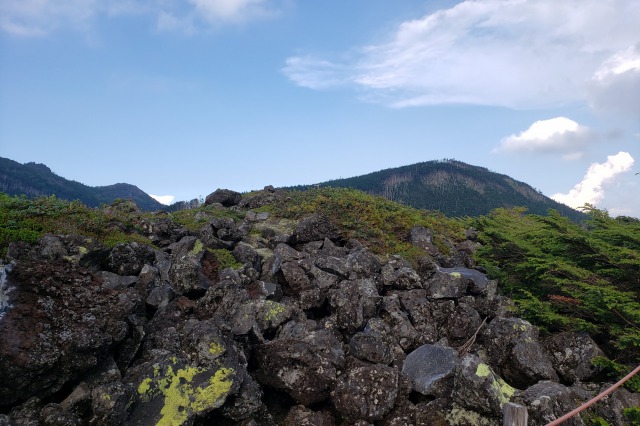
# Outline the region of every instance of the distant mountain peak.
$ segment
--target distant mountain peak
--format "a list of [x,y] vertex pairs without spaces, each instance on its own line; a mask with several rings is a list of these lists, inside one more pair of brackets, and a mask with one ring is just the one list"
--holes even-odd
[[442,159],[423,162],[395,168],[391,168],[351,178],[333,180],[314,185],[296,187],[302,189],[312,186],[325,186],[353,188],[397,202],[417,208],[440,211],[448,216],[456,217],[485,215],[495,208],[523,206],[528,208],[529,212],[544,215],[550,209],[556,209],[563,215],[576,220],[584,218],[583,214],[547,197],[526,183],[520,182],[506,175],[493,172],[486,168],[472,165],[453,159]]
[[54,195],[59,198],[67,200],[78,200],[90,207],[98,207],[103,204],[110,204],[116,199],[125,199],[133,201],[140,209],[150,211],[163,209],[165,206],[161,204],[134,185],[123,183],[98,187],[91,187],[78,182],[68,180],[55,174],[46,165],[33,162],[22,164],[12,160],[0,157],[0,191],[12,195],[25,195],[29,197],[33,197]]

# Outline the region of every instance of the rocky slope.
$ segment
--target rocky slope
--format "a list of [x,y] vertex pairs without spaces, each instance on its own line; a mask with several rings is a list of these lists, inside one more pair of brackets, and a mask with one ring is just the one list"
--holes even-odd
[[[531,425],[542,425],[566,413],[607,386],[590,359],[603,353],[586,334],[561,333],[542,340],[535,326],[514,316],[511,301],[497,293],[497,284],[475,268],[471,255],[478,245],[470,229],[466,240],[452,241],[424,227],[414,227],[406,237],[423,254],[414,265],[398,256],[378,256],[322,215],[310,215],[298,221],[276,217],[260,208],[286,195],[270,188],[243,198],[231,191],[217,190],[205,201],[229,215],[198,213],[206,224],[194,232],[159,213],[137,227],[156,247],[133,242],[109,247],[80,235],[46,235],[34,245],[12,243],[0,271],[0,424],[29,425],[201,425],[208,424],[273,425],[500,425],[503,405],[509,400],[527,406]],[[620,388],[603,402],[565,424],[630,424],[624,409],[640,406],[640,396]],[[435,237],[445,241],[448,251],[434,244]]]

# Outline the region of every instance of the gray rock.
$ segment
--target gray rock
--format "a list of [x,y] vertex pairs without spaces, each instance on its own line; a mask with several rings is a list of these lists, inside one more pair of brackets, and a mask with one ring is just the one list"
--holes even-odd
[[440,272],[446,273],[454,276],[458,276],[467,282],[467,290],[473,294],[481,294],[485,292],[490,280],[486,276],[478,270],[460,267],[455,267],[451,268],[439,268]]
[[[528,409],[529,419],[532,424],[537,425],[544,425],[558,418],[571,411],[583,402],[573,390],[565,386],[558,383],[546,381],[541,381],[522,392],[521,399]],[[564,423],[569,426],[583,426],[584,423],[579,413]]]
[[242,197],[240,193],[231,190],[225,189],[218,189],[207,196],[205,200],[205,205],[208,205],[216,203],[220,203],[225,207],[229,207],[237,205],[241,201]]
[[467,287],[467,283],[462,277],[456,273],[450,273],[438,271],[424,284],[428,291],[428,297],[435,299],[459,298],[465,295]]
[[474,411],[498,418],[502,416],[503,408],[504,404],[510,401],[515,396],[517,391],[506,383],[503,379],[496,375],[487,364],[482,361],[479,357],[469,354],[464,357],[455,375],[455,382],[453,394],[455,401],[462,407]]
[[103,287],[107,289],[114,289],[119,290],[133,286],[137,282],[138,278],[137,276],[122,276],[111,272],[105,271],[101,271],[95,275],[103,281]]
[[325,400],[335,385],[338,374],[344,367],[345,360],[342,346],[335,336],[326,329],[307,333],[302,338],[282,337],[255,347],[255,360],[258,368],[255,374],[259,382],[284,391],[301,404],[306,405],[313,404]]
[[318,412],[309,409],[302,405],[296,405],[291,408],[284,421],[283,426],[334,426],[335,422],[332,416],[327,413],[318,411]]
[[345,418],[352,421],[363,420],[371,422],[382,419],[393,408],[398,392],[398,375],[394,369],[380,364],[368,364],[364,365],[355,365],[347,369],[346,373],[340,377],[332,394],[332,400],[339,413]]
[[350,272],[350,279],[365,278],[370,278],[380,272],[381,264],[377,257],[367,249],[363,248],[358,248],[353,250],[347,255],[346,264],[347,267]]
[[393,355],[391,346],[387,343],[381,333],[364,329],[366,331],[356,333],[351,339],[349,343],[349,351],[351,355],[361,360],[379,364],[389,365],[393,360]]
[[170,301],[174,299],[175,293],[173,289],[169,283],[163,281],[159,286],[154,288],[149,294],[145,301],[149,305],[156,309],[160,309],[166,307]]
[[408,354],[403,364],[402,371],[411,381],[414,390],[424,395],[432,395],[439,396],[444,388],[448,387],[457,367],[460,363],[460,359],[457,352],[452,348],[427,344],[420,347]]
[[488,361],[508,383],[517,388],[523,389],[542,380],[559,381],[558,377],[548,357],[544,352],[542,347],[538,341],[538,329],[525,320],[514,318],[495,318],[480,332],[481,340],[487,350],[489,357]]
[[577,380],[582,381],[586,381],[596,376],[602,370],[591,362],[596,357],[605,356],[604,352],[600,349],[594,341],[585,333],[563,332],[553,336],[545,342],[545,346],[549,355],[554,368],[565,382],[573,383]]
[[232,251],[233,255],[238,262],[245,264],[247,263],[251,265],[256,271],[261,272],[262,259],[256,250],[250,245],[243,242],[239,242]]
[[152,265],[155,260],[155,254],[153,250],[147,246],[134,242],[126,244],[118,244],[112,249],[107,258],[107,264],[108,270],[117,274],[127,276],[138,275],[146,264]]
[[339,328],[345,330],[348,334],[352,334],[363,328],[369,318],[375,316],[378,304],[382,299],[378,293],[374,281],[370,279],[361,279],[353,281],[343,281],[338,288],[329,291],[329,302],[337,317],[336,323]]
[[292,237],[292,242],[295,244],[302,244],[314,241],[322,241],[326,238],[330,240],[337,240],[339,237],[338,231],[335,225],[331,223],[327,217],[322,215],[314,215],[301,220],[294,230]]
[[433,231],[425,228],[421,226],[417,226],[412,228],[409,232],[409,242],[413,245],[417,247],[428,251],[431,246],[432,248],[433,238]]

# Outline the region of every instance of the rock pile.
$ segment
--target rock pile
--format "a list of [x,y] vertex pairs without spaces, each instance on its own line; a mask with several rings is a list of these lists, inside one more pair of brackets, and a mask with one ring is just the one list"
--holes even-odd
[[[469,255],[476,243],[468,240],[449,256],[435,255],[431,230],[414,228],[408,237],[426,253],[418,271],[398,255],[380,259],[358,241],[343,239],[340,230],[324,216],[310,216],[296,223],[253,211],[279,195],[270,188],[248,199],[223,189],[208,196],[205,204],[217,203],[244,216],[244,220],[213,218],[198,232],[190,232],[162,216],[142,227],[159,249],[129,242],[109,249],[83,236],[46,235],[37,245],[13,244],[0,274],[0,425],[190,425],[194,424],[287,425],[499,425],[504,403],[511,400],[528,406],[531,425],[545,424],[596,394],[603,386],[590,359],[603,353],[587,335],[565,332],[541,342],[536,327],[511,315],[511,301],[497,293],[497,284],[475,269]],[[627,424],[622,409],[640,405],[640,396],[621,389],[589,413],[616,425]],[[242,267],[221,268],[213,250],[227,250]],[[585,424],[579,416],[566,424]]]

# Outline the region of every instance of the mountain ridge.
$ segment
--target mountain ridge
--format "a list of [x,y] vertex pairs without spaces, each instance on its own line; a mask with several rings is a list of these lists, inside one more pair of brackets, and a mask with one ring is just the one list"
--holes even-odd
[[399,167],[385,169],[363,175],[326,181],[318,184],[294,186],[290,189],[306,189],[314,187],[339,187],[356,189],[416,208],[439,211],[450,217],[477,216],[487,214],[493,209],[501,207],[526,207],[530,213],[545,215],[549,209],[558,210],[561,214],[575,220],[584,220],[584,214],[565,205],[553,200],[527,184],[516,180],[507,175],[491,171],[484,167],[471,165],[454,159],[445,159],[422,162]]
[[57,175],[45,164],[30,162],[23,164],[0,156],[0,191],[12,195],[25,195],[29,197],[33,197],[54,195],[59,198],[71,201],[78,200],[90,207],[97,207],[103,204],[110,204],[116,199],[121,198],[134,201],[141,209],[149,211],[162,209],[166,207],[141,190],[137,186],[125,183],[118,183],[110,185],[92,187]]

